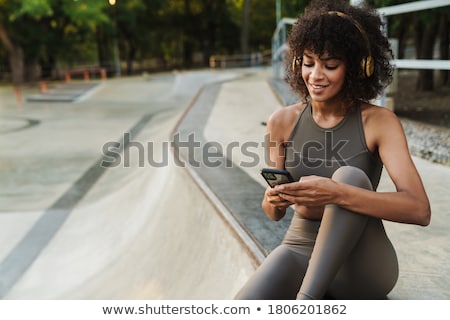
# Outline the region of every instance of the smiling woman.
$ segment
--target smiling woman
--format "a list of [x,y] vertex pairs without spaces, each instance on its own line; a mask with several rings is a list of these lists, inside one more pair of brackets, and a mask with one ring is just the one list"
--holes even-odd
[[[303,97],[303,101],[275,111],[267,121],[267,135],[272,143],[267,149],[268,157],[276,169],[288,171],[293,178],[293,182],[266,188],[261,206],[268,217],[276,221],[285,217],[287,208],[291,206],[296,210],[282,243],[272,251],[237,295],[236,299],[321,299],[325,297],[340,299],[385,299],[396,283],[399,273],[396,252],[385,232],[383,220],[425,226],[430,222],[430,205],[420,177],[410,155],[402,125],[393,112],[370,103],[391,81],[392,67],[389,61],[392,56],[388,41],[381,31],[381,19],[373,9],[348,5],[347,1],[332,1],[318,0],[312,2],[298,18],[291,30],[288,41],[289,46],[287,78],[292,89]],[[384,165],[396,189],[394,192],[376,192]]]
[[318,101],[324,101],[332,97],[337,95],[343,86],[346,67],[344,61],[339,58],[333,57],[328,54],[320,55],[315,54],[306,50],[303,54],[302,73],[302,78],[306,85],[311,98]]

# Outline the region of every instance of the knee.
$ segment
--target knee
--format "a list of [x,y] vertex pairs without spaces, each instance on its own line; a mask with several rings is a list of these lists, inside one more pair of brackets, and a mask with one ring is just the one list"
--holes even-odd
[[364,171],[356,167],[348,166],[344,166],[339,168],[333,173],[332,178],[335,181],[367,189],[373,190],[373,188],[370,180]]

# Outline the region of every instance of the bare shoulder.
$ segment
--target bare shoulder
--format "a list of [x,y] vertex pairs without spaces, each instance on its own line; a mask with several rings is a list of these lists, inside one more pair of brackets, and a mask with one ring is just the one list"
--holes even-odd
[[306,106],[303,102],[278,109],[271,114],[268,120],[267,125],[267,132],[271,135],[273,139],[280,141],[285,141],[289,139],[290,134],[292,131],[300,114]]
[[379,144],[381,140],[388,138],[399,138],[404,135],[403,127],[399,119],[395,113],[387,108],[371,104],[366,103],[361,106],[361,111],[365,134],[370,137],[375,144]]
[[278,109],[271,114],[268,120],[268,126],[273,127],[288,126],[297,120],[298,117],[305,107],[307,105],[300,103]]
[[371,126],[375,126],[379,129],[382,128],[386,128],[392,126],[396,127],[401,126],[400,121],[395,113],[387,108],[371,104],[366,103],[361,106],[361,112],[364,125]]
[[363,117],[363,121],[377,122],[382,121],[398,121],[398,119],[395,113],[387,108],[375,105],[374,104],[364,103],[361,107],[361,112]]

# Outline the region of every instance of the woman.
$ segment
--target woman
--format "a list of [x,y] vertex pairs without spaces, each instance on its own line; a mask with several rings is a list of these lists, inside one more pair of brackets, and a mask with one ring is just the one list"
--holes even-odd
[[[313,1],[292,27],[288,40],[289,45],[287,79],[293,90],[303,97],[303,102],[278,110],[271,115],[267,125],[267,132],[273,146],[267,151],[270,160],[276,169],[287,169],[296,181],[266,189],[261,206],[269,218],[277,221],[281,219],[289,206],[294,206],[295,213],[282,244],[273,250],[237,295],[235,299],[321,299],[325,297],[339,299],[385,299],[396,283],[398,276],[398,264],[394,249],[384,230],[382,220],[426,226],[430,221],[430,205],[420,177],[410,156],[405,136],[400,122],[393,112],[369,103],[390,83],[393,69],[389,62],[392,56],[388,41],[381,31],[382,21],[373,9],[352,6],[344,1]],[[376,192],[383,165],[396,187],[396,192]]]

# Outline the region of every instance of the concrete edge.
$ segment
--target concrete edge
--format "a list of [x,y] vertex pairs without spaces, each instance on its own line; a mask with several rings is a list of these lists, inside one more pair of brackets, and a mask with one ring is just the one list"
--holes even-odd
[[242,244],[247,253],[256,265],[260,265],[265,258],[264,253],[250,235],[246,228],[239,222],[233,214],[213,191],[197,173],[191,167],[187,166],[185,168],[190,176],[195,182],[197,185],[207,197],[220,214],[220,216],[225,223],[235,235]]
[[[266,256],[266,255],[257,242],[251,235],[251,232],[246,227],[242,225],[232,212],[205,181],[200,176],[186,161],[186,165],[184,167],[188,174],[206,196],[219,213],[220,217],[240,242],[254,264],[257,266],[262,263]],[[172,137],[180,128],[187,116],[207,87],[211,85],[211,83],[210,83],[203,85],[188,105],[171,132]],[[221,84],[232,80],[220,80],[212,83],[213,84],[221,83]],[[181,154],[177,154],[175,159],[183,158],[183,160],[187,160]],[[176,151],[172,146],[172,152],[175,156]]]

